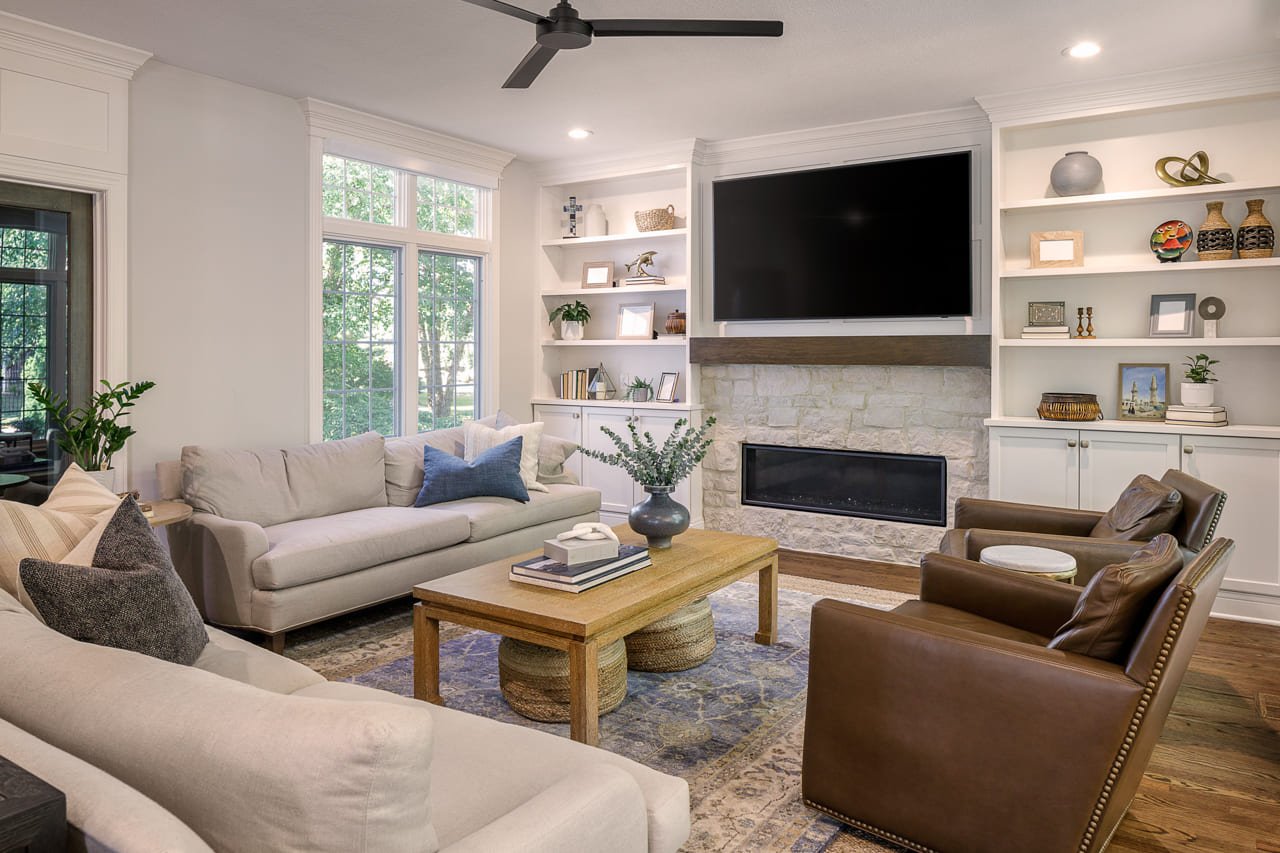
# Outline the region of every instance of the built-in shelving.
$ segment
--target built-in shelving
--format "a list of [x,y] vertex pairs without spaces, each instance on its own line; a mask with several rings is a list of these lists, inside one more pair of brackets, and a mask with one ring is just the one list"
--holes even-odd
[[999,344],[1004,347],[1067,348],[1086,349],[1102,347],[1158,347],[1165,348],[1258,347],[1280,347],[1280,337],[1259,337],[1223,337],[1217,338],[1185,337],[1106,338],[1084,339],[1079,338],[1065,339],[1033,339],[1011,338],[1000,340]]
[[653,401],[638,403],[629,400],[619,399],[604,400],[584,399],[576,399],[570,400],[551,397],[536,397],[531,400],[534,405],[558,405],[567,404],[576,406],[665,411],[686,412],[690,409],[690,404],[686,402],[669,403]]
[[544,297],[591,296],[618,296],[643,293],[660,293],[664,292],[684,294],[688,289],[686,285],[667,285],[635,285],[606,288],[584,288],[580,287],[556,288],[541,291],[540,295]]
[[1026,199],[1009,202],[1001,206],[1002,212],[1039,211],[1066,208],[1080,208],[1181,200],[1185,198],[1214,198],[1225,197],[1238,198],[1245,195],[1275,193],[1280,192],[1280,184],[1272,183],[1231,183],[1211,184],[1187,187],[1165,187],[1067,197],[1058,197]]
[[575,341],[553,340],[543,340],[542,347],[648,347],[652,348],[665,347],[685,347],[687,343],[687,338],[673,339],[666,339],[661,338],[652,340],[584,339]]
[[1171,274],[1196,272],[1247,271],[1264,269],[1280,269],[1280,257],[1263,259],[1238,259],[1215,261],[1182,261],[1170,263],[1160,263],[1153,258],[1151,262],[1144,264],[1101,264],[1072,267],[1004,270],[1000,276],[1005,279],[1077,277],[1143,274]]
[[669,238],[684,237],[688,236],[688,228],[680,228],[642,232],[633,232],[573,238],[555,238],[542,240],[542,247],[571,248],[586,245],[602,245],[624,243]]
[[1046,420],[1035,417],[1002,416],[984,419],[984,424],[989,427],[1004,428],[1071,429],[1137,433],[1146,433],[1280,439],[1280,426],[1240,424],[1231,424],[1225,427],[1204,427],[1170,424],[1160,421],[1122,420],[1068,421]]

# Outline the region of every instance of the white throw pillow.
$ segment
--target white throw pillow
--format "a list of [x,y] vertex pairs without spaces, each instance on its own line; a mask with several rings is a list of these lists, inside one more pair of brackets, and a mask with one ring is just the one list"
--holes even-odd
[[120,497],[91,476],[77,464],[72,463],[63,473],[42,505],[42,509],[93,516],[114,512],[120,504]]
[[520,471],[521,478],[527,490],[532,491],[549,492],[549,488],[538,481],[538,453],[544,428],[544,423],[514,424],[500,429],[496,429],[471,421],[464,424],[464,459],[469,462],[485,451],[519,436],[522,440]]

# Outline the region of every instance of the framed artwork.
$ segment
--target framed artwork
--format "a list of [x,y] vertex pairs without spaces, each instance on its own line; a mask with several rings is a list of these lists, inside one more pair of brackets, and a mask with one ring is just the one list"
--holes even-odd
[[1048,231],[1046,232],[1032,232],[1030,236],[1030,267],[1034,269],[1045,268],[1078,267],[1083,266],[1083,239],[1084,235],[1082,231]]
[[1066,324],[1065,315],[1065,302],[1060,301],[1054,302],[1036,302],[1028,302],[1028,326],[1062,326]]
[[617,329],[615,338],[619,340],[652,340],[655,306],[653,302],[642,304],[626,304],[618,306]]
[[1193,319],[1196,301],[1195,294],[1156,294],[1151,297],[1150,310],[1150,337],[1191,337],[1193,332]]
[[1118,367],[1118,418],[1122,420],[1161,421],[1165,419],[1168,402],[1169,364],[1131,363],[1120,363]]
[[665,372],[661,374],[656,393],[656,399],[661,402],[676,402],[676,393],[679,377],[679,372]]
[[614,261],[588,261],[583,264],[581,287],[586,288],[609,288],[613,287],[614,271]]

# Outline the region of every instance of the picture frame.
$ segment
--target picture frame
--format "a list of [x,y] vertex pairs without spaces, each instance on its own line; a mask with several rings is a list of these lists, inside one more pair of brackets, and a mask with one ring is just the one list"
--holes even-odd
[[1118,370],[1117,418],[1121,420],[1129,420],[1161,422],[1165,420],[1169,397],[1169,379],[1170,365],[1166,363],[1119,363]]
[[665,402],[672,403],[676,401],[676,392],[680,375],[679,372],[663,372],[660,377],[656,392],[656,400],[660,402]]
[[613,288],[615,265],[613,261],[588,261],[583,263],[581,287],[585,289],[608,288]]
[[1030,301],[1028,305],[1028,311],[1027,326],[1066,326],[1065,301]]
[[1182,294],[1155,294],[1151,296],[1150,309],[1150,325],[1149,336],[1154,337],[1192,337],[1196,300],[1195,294]]
[[1078,267],[1083,266],[1083,247],[1084,231],[1045,231],[1030,233],[1030,269]]
[[618,305],[617,325],[615,339],[620,340],[652,340],[655,309],[655,303],[632,303]]

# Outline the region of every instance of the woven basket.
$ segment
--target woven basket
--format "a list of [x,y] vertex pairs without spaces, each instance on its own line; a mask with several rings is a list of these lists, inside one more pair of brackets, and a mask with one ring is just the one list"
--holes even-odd
[[[568,653],[509,638],[502,638],[498,652],[500,686],[504,697],[512,709],[523,716],[540,722],[568,722],[570,717],[569,659]],[[626,645],[622,639],[599,649],[599,714],[604,714],[616,709],[627,696],[627,666]]]
[[669,205],[665,208],[657,208],[634,212],[635,219],[638,230],[643,232],[675,229],[674,205]]
[[632,670],[655,672],[673,672],[686,670],[698,666],[710,657],[716,646],[712,612],[707,598],[701,598],[665,617],[627,636],[626,643],[628,665]]
[[1036,412],[1041,419],[1059,421],[1075,421],[1080,422],[1098,420],[1102,418],[1102,411],[1095,394],[1075,393],[1044,393]]

